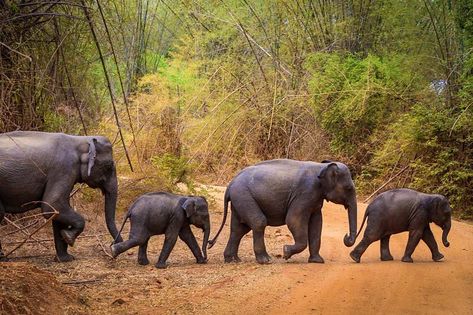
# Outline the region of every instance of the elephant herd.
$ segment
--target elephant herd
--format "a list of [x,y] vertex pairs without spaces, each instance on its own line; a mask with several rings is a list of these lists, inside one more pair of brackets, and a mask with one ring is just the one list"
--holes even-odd
[[[269,263],[271,259],[266,249],[264,235],[265,227],[286,225],[294,238],[294,244],[283,245],[283,256],[286,260],[309,247],[309,262],[323,264],[324,260],[320,254],[322,223],[322,208],[324,200],[343,205],[348,211],[349,232],[344,238],[344,245],[353,246],[366,221],[367,225],[362,239],[350,254],[354,261],[359,262],[363,253],[372,242],[380,240],[380,256],[383,261],[393,259],[389,249],[389,236],[405,231],[410,232],[402,262],[412,262],[412,253],[421,239],[428,245],[434,261],[440,261],[444,256],[440,253],[429,224],[433,222],[443,229],[442,241],[445,247],[450,246],[447,237],[451,227],[451,209],[447,199],[441,195],[424,194],[410,189],[396,189],[387,191],[377,196],[366,209],[362,225],[357,234],[357,204],[355,187],[348,167],[341,162],[324,161],[320,163],[285,159],[264,161],[246,168],[239,172],[228,185],[224,198],[224,210],[222,223],[214,238],[210,240],[210,220],[207,201],[201,196],[185,196],[162,192],[148,193],[137,198],[126,214],[121,229],[129,218],[131,225],[129,240],[123,241],[115,224],[115,214],[118,190],[117,178],[110,140],[101,136],[75,136],[68,134],[24,131],[0,134],[0,223],[6,213],[20,213],[40,207],[46,219],[58,211],[52,222],[57,261],[64,262],[75,259],[68,252],[68,247],[73,246],[76,239],[84,229],[85,219],[71,207],[69,200],[71,191],[76,183],[84,183],[93,188],[100,188],[105,198],[105,216],[107,227],[114,241],[110,249],[114,257],[134,246],[139,246],[138,263],[143,265],[150,264],[147,255],[147,244],[152,235],[165,234],[163,247],[156,264],[156,268],[166,268],[167,260],[178,238],[186,243],[198,263],[206,263],[208,250],[214,245],[225,224],[229,202],[231,207],[230,234],[224,253],[224,262],[239,262],[238,250],[242,237],[251,230],[253,234],[253,247],[257,263]],[[200,249],[190,227],[191,224],[203,230],[203,243]],[[0,260],[7,260],[0,246]]]

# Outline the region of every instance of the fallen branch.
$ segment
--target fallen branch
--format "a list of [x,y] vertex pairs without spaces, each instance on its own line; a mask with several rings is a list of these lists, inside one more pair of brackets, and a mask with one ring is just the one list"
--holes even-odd
[[[30,225],[23,227],[22,227],[18,225],[14,222],[8,219],[9,218],[4,218],[6,221],[7,222],[17,228],[18,229],[14,232],[20,232],[20,231],[29,238],[34,239],[32,240],[37,241],[37,239],[31,235],[28,231],[25,231],[26,228],[27,227],[32,226]],[[40,243],[38,243],[42,246],[47,249],[49,248],[44,245],[45,244]]]
[[17,246],[6,254],[5,255],[6,258],[26,243],[28,240],[30,238],[40,230],[47,224],[51,221],[57,216],[59,215],[59,212],[56,212],[50,217],[41,225],[26,238]]
[[43,213],[38,213],[36,214],[23,217],[22,217],[15,221],[15,222],[17,221],[29,219],[36,217],[52,214],[51,215],[58,213],[56,214],[59,214],[59,212],[41,212]]
[[50,257],[55,255],[53,255],[49,253],[45,254],[31,255],[17,256],[9,258],[10,260],[27,259],[35,258],[46,257]]
[[90,279],[86,280],[74,280],[66,281],[62,282],[62,284],[71,285],[81,284],[90,283],[94,283],[102,280],[100,279]]
[[[35,219],[34,221],[27,225],[22,227],[20,230],[17,229],[13,231],[7,233],[3,235],[0,236],[3,237],[20,232],[20,231],[28,228],[38,223],[37,219],[36,221]],[[9,226],[8,225],[4,225],[0,230],[7,229],[5,228]],[[5,219],[7,219],[6,217]]]
[[[110,235],[107,233],[102,233],[104,234],[88,235],[81,235],[76,238],[78,239],[94,238],[97,236],[105,236]],[[50,242],[54,241],[54,238],[49,238],[45,239],[39,239],[35,241],[27,241],[24,243],[29,243],[46,242]],[[23,241],[14,241],[10,242],[2,242],[3,245],[13,245],[21,243]],[[122,232],[125,233],[129,233],[127,232]]]
[[113,257],[110,253],[109,254],[106,250],[101,240],[97,234],[96,237],[96,238],[102,250],[105,254],[111,258],[113,258]]

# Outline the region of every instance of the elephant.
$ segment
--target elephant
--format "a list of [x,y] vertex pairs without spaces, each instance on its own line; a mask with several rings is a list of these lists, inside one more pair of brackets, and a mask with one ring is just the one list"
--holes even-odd
[[380,260],[385,261],[394,260],[389,249],[390,235],[409,231],[409,235],[407,245],[401,262],[413,263],[412,255],[421,238],[426,243],[430,250],[434,261],[439,261],[445,257],[440,253],[434,236],[428,223],[433,222],[443,229],[442,240],[444,246],[448,247],[450,244],[447,239],[451,226],[451,210],[447,198],[441,195],[435,194],[427,194],[409,189],[393,189],[382,193],[373,200],[369,205],[366,210],[363,221],[357,236],[359,235],[367,218],[367,226],[363,238],[350,254],[351,258],[359,264],[362,255],[369,245],[374,241],[381,240],[380,245]]
[[[160,269],[165,269],[168,265],[166,262],[176,242],[178,237],[185,242],[195,257],[198,264],[202,264],[207,262],[207,248],[210,231],[210,221],[208,209],[208,204],[205,198],[200,196],[186,196],[178,195],[166,192],[154,192],[145,194],[139,197],[130,207],[121,226],[120,233],[129,217],[131,223],[131,227],[128,240],[123,242],[112,245],[111,250],[114,258],[125,251],[135,246],[139,246],[138,258],[138,264],[143,265],[150,264],[147,255],[147,248],[148,242],[151,236],[165,234],[164,244],[157,262],[155,266]],[[191,230],[190,224],[202,229],[204,234],[202,248],[202,253]]]
[[211,248],[215,243],[226,221],[228,210],[228,203],[231,202],[231,221],[230,236],[224,252],[224,262],[239,262],[238,251],[241,238],[251,230],[253,231],[253,244],[256,261],[261,264],[270,263],[271,259],[266,250],[264,239],[264,233],[266,226],[280,226],[286,224],[294,238],[295,244],[283,246],[284,259],[288,259],[293,255],[301,252],[306,248],[308,243],[310,254],[308,261],[312,263],[325,263],[319,252],[321,243],[322,217],[321,209],[325,200],[344,205],[348,211],[349,227],[350,234],[345,235],[344,242],[347,247],[354,245],[357,223],[357,212],[356,193],[349,169],[345,164],[338,162],[325,161],[321,163],[283,159],[275,159],[261,162],[246,168],[236,175],[227,187],[224,197],[224,211],[222,223],[216,235],[209,243]]
[[[115,224],[115,214],[117,198],[117,179],[115,166],[112,155],[112,145],[106,137],[98,136],[77,136],[60,133],[54,133],[30,131],[17,131],[0,134],[0,223],[6,213],[22,213],[37,208],[41,208],[44,216],[49,219],[54,209],[60,213],[52,222],[54,241],[56,252],[56,261],[63,262],[71,261],[75,258],[68,253],[68,246],[72,246],[85,227],[85,219],[71,207],[69,199],[71,191],[76,183],[86,183],[89,187],[101,189],[105,200],[105,216],[107,227],[112,237],[118,241],[122,241]],[[4,260],[6,259],[1,250],[0,245],[0,252]]]

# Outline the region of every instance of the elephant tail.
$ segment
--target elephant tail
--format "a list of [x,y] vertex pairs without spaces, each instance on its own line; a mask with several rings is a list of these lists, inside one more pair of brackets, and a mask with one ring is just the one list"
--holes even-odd
[[124,227],[126,222],[131,215],[131,211],[132,207],[130,207],[127,212],[124,219],[119,231],[117,235],[112,244],[112,245],[116,243],[117,239],[121,234],[122,231]]
[[213,239],[208,242],[209,246],[208,247],[209,249],[213,247],[217,239],[223,228],[226,221],[227,216],[228,212],[228,204],[230,200],[229,191],[229,187],[227,187],[224,197],[224,206],[223,219],[220,227],[217,233]]
[[368,215],[369,205],[368,207],[365,211],[364,217],[361,225],[360,228],[355,237],[355,241],[359,235],[360,234],[362,230]]

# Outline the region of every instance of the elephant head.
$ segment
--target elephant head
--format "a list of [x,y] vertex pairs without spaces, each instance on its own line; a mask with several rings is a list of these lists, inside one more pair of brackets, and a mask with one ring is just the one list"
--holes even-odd
[[318,176],[325,199],[332,202],[343,205],[348,210],[349,228],[349,234],[345,235],[344,239],[344,243],[348,248],[354,244],[356,238],[357,220],[357,204],[355,187],[349,170],[347,166],[341,163],[338,163],[327,161],[321,170]]
[[437,225],[443,229],[442,238],[442,242],[446,248],[450,245],[447,238],[451,228],[451,213],[452,211],[449,205],[448,199],[441,195],[435,195],[431,199],[428,206],[429,217],[429,221],[433,222]]
[[112,153],[112,146],[108,139],[104,137],[87,137],[88,141],[87,149],[81,154],[81,165],[80,169],[81,177],[81,182],[85,182],[90,188],[100,188],[105,198],[105,217],[108,230],[116,242],[123,242],[115,224],[115,213],[117,200],[118,186],[116,171]]
[[189,219],[190,223],[202,230],[204,234],[202,246],[202,252],[204,259],[207,259],[207,247],[209,239],[210,231],[210,221],[208,209],[208,204],[205,198],[201,197],[190,196],[186,200],[182,205],[182,208],[185,210],[186,216]]

